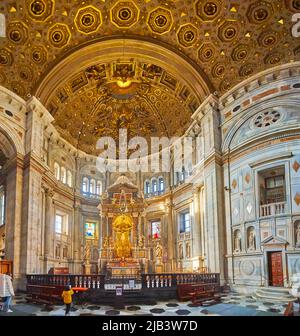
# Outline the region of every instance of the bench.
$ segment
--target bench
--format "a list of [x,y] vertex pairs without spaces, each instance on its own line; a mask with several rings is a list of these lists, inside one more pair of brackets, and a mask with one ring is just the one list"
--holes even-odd
[[207,296],[211,296],[211,291],[215,294],[220,292],[220,288],[219,284],[214,283],[208,284],[210,283],[190,283],[188,284],[178,284],[177,287],[177,292],[179,301],[183,301],[192,300],[194,296],[195,297],[199,297],[200,299],[201,294],[203,297]]
[[54,286],[32,285],[27,285],[27,295],[28,293],[27,301],[32,302],[47,304],[60,303],[62,303],[62,299],[61,295],[64,289],[64,286]]
[[211,290],[207,290],[194,292],[190,293],[191,297],[191,300],[193,304],[199,304],[202,306],[204,302],[213,301],[214,303],[218,303],[221,301],[222,295],[218,292],[217,292],[213,289]]

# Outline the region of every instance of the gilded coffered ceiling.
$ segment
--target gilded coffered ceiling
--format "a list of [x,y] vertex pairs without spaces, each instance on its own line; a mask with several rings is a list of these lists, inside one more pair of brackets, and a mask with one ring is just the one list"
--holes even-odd
[[[190,116],[203,98],[211,92],[216,91],[222,94],[244,79],[270,67],[300,59],[300,46],[298,40],[291,36],[291,14],[300,11],[300,0],[200,0],[196,1],[188,0],[88,0],[84,1],[70,0],[5,0],[0,2],[0,12],[7,16],[7,38],[0,38],[0,83],[25,98],[30,95],[37,95],[55,117],[55,123],[65,137],[80,148],[90,152],[96,138],[100,135],[113,135],[120,125],[130,125],[132,134],[143,135],[158,134],[173,135],[186,129]],[[187,76],[184,67],[176,73],[171,64],[176,57],[170,56],[170,62],[160,62],[158,57],[140,58],[138,53],[126,54],[124,50],[128,39],[141,40],[140,44],[148,42],[171,51],[194,69],[202,79],[203,85],[193,87],[193,80]],[[98,43],[101,52],[101,41],[120,38],[119,50],[109,61],[99,56],[86,60],[76,67],[76,56],[84,46]],[[69,56],[71,67],[56,72],[56,81],[51,82],[51,74]],[[44,89],[49,79],[49,84],[47,95]]]

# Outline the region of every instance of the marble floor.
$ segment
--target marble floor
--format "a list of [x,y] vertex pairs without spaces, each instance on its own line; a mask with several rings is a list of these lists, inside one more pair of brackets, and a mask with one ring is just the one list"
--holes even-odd
[[[198,305],[194,305],[190,302],[179,302],[175,300],[171,300],[167,302],[160,302],[155,305],[146,305],[126,306],[125,309],[117,310],[107,306],[95,305],[87,304],[83,306],[74,305],[71,310],[70,316],[130,316],[134,315],[151,316],[283,316],[287,304],[283,303],[275,303],[259,301],[254,299],[250,296],[235,293],[231,293],[222,299],[222,303],[202,306]],[[27,304],[23,295],[18,295],[15,299],[12,307],[13,313],[6,313],[0,312],[0,316],[8,315],[21,316],[65,316],[65,306],[50,306]]]

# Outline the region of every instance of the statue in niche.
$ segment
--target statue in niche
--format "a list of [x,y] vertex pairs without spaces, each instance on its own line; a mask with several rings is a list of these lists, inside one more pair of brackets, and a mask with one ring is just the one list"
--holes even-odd
[[254,228],[251,228],[248,233],[248,249],[251,250],[255,250],[256,248],[256,241],[255,232]]
[[179,259],[183,259],[183,246],[181,245],[179,245]]
[[190,244],[186,244],[186,258],[190,258],[191,257],[191,253]]
[[157,258],[161,258],[162,256],[162,251],[163,253],[162,248],[163,247],[159,244],[158,244],[155,249],[156,257]]
[[84,248],[84,261],[87,263],[85,264],[89,264],[89,263],[91,259],[91,248],[90,244],[86,243],[85,247]]
[[142,249],[143,248],[145,247],[145,237],[143,235],[139,235],[138,240],[138,247]]
[[300,246],[300,223],[298,223],[297,226],[296,233],[295,231],[296,235],[296,246]]
[[240,252],[241,250],[241,234],[239,230],[237,230],[235,234],[234,241],[234,248],[235,252]]

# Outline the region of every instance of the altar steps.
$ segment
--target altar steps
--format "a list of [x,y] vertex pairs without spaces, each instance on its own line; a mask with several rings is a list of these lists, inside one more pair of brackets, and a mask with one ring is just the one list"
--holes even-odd
[[124,291],[122,296],[116,296],[116,291],[98,290],[90,290],[88,296],[88,301],[94,304],[107,305],[112,306],[116,309],[121,309],[129,305],[156,305],[157,301],[161,300],[168,299],[176,297],[176,291],[164,291],[163,296],[161,292],[158,298],[157,292],[150,290],[128,291]]

